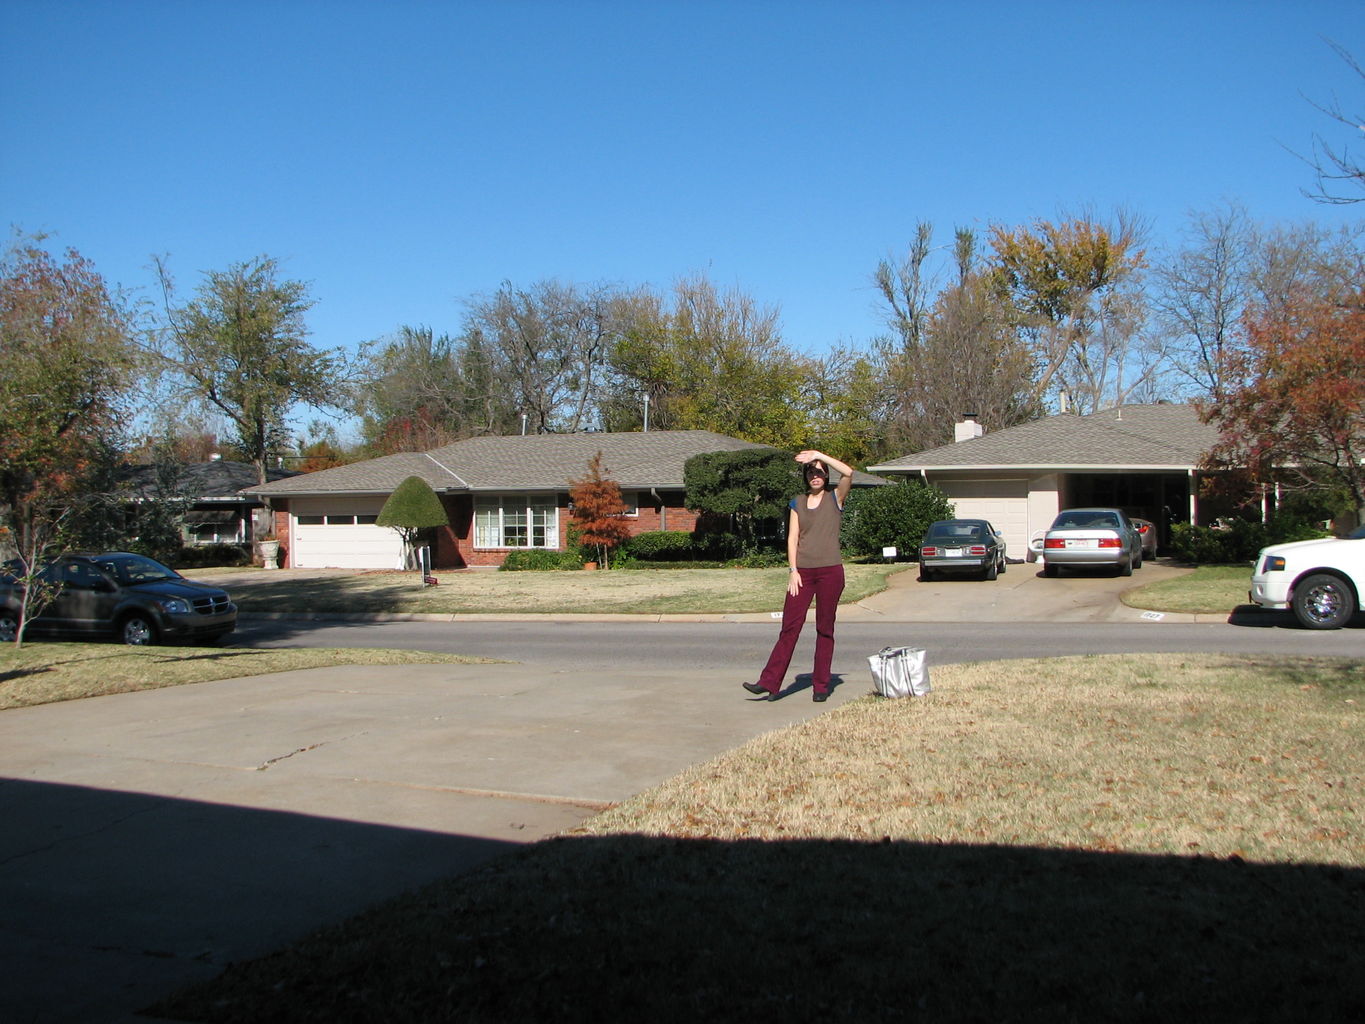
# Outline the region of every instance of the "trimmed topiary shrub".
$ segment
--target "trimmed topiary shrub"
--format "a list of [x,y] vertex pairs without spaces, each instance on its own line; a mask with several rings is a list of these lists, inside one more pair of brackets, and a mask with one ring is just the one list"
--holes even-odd
[[403,539],[405,562],[408,568],[416,568],[416,551],[422,533],[427,529],[448,524],[447,514],[439,498],[425,480],[415,475],[404,479],[386,501],[376,519],[376,525],[397,530]]

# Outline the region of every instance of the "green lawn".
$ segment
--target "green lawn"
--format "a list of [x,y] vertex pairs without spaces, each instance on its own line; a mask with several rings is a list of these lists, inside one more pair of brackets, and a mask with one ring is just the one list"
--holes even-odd
[[[785,568],[753,569],[721,568],[713,569],[621,569],[591,572],[438,572],[436,586],[423,586],[420,575],[410,572],[349,572],[312,575],[305,572],[243,572],[236,579],[220,570],[186,571],[191,578],[207,578],[228,588],[242,611],[306,611],[331,613],[528,614],[567,614],[589,612],[600,614],[687,614],[767,612],[781,609],[788,575]],[[888,576],[912,568],[904,564],[846,564],[847,585],[842,602],[853,603],[885,589]]]
[[1124,592],[1122,601],[1132,607],[1171,613],[1210,614],[1229,613],[1239,606],[1247,603],[1251,572],[1251,566],[1202,566],[1178,578],[1146,585]]

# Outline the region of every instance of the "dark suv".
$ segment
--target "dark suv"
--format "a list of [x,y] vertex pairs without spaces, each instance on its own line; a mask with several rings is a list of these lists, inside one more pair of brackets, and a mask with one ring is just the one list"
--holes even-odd
[[[121,552],[99,554],[65,554],[42,569],[39,579],[58,588],[55,596],[26,627],[25,634],[73,637],[114,637],[127,644],[142,645],[176,641],[195,642],[215,640],[235,630],[237,609],[225,590],[186,579],[173,570],[143,555]],[[12,562],[0,566],[0,642],[13,642],[19,623],[22,587],[15,578],[19,568]]]

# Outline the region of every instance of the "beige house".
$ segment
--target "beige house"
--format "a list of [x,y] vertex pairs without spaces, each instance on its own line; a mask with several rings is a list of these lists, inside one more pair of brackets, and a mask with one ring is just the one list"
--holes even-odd
[[1159,544],[1165,545],[1174,522],[1201,523],[1198,495],[1201,458],[1217,439],[1217,430],[1201,421],[1193,405],[1164,404],[1128,405],[1087,415],[1060,414],[990,433],[969,418],[957,424],[954,444],[870,466],[869,471],[889,477],[915,476],[945,491],[960,518],[987,518],[1004,534],[1010,559],[1023,559],[1032,535],[1047,528],[1058,511],[1070,507],[1115,507],[1157,524]]

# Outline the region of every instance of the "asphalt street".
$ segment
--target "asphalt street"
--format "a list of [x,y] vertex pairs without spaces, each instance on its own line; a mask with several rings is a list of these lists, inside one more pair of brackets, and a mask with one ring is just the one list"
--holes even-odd
[[[610,671],[626,663],[645,672],[673,672],[685,667],[705,673],[728,673],[737,680],[756,673],[776,637],[777,623],[595,622],[308,622],[253,620],[242,624],[235,642],[252,647],[331,646],[424,649],[517,661],[554,670]],[[1089,623],[995,622],[840,622],[833,671],[861,683],[868,672],[865,658],[886,646],[925,646],[932,664],[1068,655],[1158,652],[1365,657],[1365,629],[1357,628],[1325,633],[1297,629],[1283,616],[1266,615],[1258,625],[1155,621]],[[813,636],[803,634],[793,659],[793,666],[809,665],[813,651]]]

